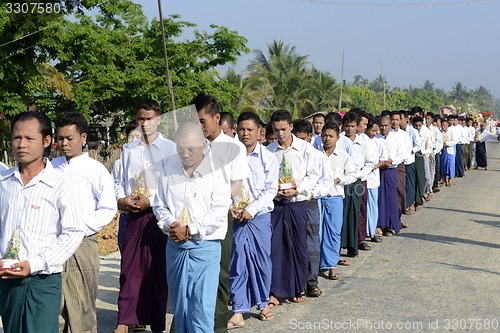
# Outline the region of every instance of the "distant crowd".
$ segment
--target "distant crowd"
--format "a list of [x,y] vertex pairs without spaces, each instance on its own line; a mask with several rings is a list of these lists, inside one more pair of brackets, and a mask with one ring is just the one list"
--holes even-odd
[[99,270],[97,234],[119,211],[120,219],[118,240],[121,253],[120,284],[116,333],[144,330],[148,324],[152,332],[165,332],[168,297],[173,305],[174,319],[170,332],[224,332],[246,326],[244,315],[256,307],[261,321],[274,320],[273,309],[286,299],[297,304],[321,295],[319,275],[331,280],[341,280],[341,267],[346,266],[363,251],[408,227],[402,216],[415,213],[444,186],[454,186],[456,179],[472,169],[487,169],[486,140],[496,137],[471,118],[454,116],[442,117],[415,106],[411,111],[384,111],[377,117],[357,108],[344,113],[315,114],[311,119],[293,119],[287,110],[274,111],[267,125],[253,112],[242,112],[236,120],[230,113],[221,112],[214,97],[202,92],[192,99],[195,110],[190,119],[179,124],[172,141],[158,132],[161,110],[157,101],[145,99],[135,107],[135,120],[126,129],[127,141],[111,172],[82,150],[87,141],[88,123],[80,113],[68,112],[55,121],[56,140],[62,156],[49,161],[45,156],[52,143],[52,126],[46,115],[38,112],[21,112],[11,121],[11,144],[17,163],[13,168],[4,167],[0,174],[0,312],[5,333],[34,332],[97,332],[96,304]]

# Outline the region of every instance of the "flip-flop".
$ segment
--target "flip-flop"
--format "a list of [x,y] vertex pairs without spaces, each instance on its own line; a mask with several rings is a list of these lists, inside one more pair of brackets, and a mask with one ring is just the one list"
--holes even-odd
[[226,328],[228,329],[226,330],[231,330],[235,329],[242,328],[246,325],[244,324],[241,325],[236,322],[232,321],[228,321],[228,327],[230,323],[231,326]]
[[306,296],[305,292],[303,292],[301,293],[295,297],[293,297],[291,301],[295,303],[302,303],[306,301]]
[[259,319],[262,321],[268,321],[274,319],[275,316],[274,313],[270,312],[265,313],[261,311],[259,315]]
[[337,265],[342,266],[350,266],[350,263],[347,261],[342,259],[338,261]]

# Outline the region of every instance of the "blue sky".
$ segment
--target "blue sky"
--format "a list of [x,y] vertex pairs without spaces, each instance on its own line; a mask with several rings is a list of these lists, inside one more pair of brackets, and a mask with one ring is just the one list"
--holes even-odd
[[[267,45],[277,38],[296,47],[298,54],[309,55],[309,60],[318,68],[329,72],[339,80],[341,75],[342,49],[345,49],[344,80],[352,83],[354,75],[359,74],[370,80],[383,73],[391,87],[423,86],[424,80],[430,80],[436,87],[449,91],[455,82],[460,81],[472,90],[483,84],[495,97],[500,98],[500,44],[498,35],[500,31],[500,0],[276,0],[217,0],[213,1],[191,0],[174,1],[162,0],[163,15],[180,14],[182,19],[197,24],[199,30],[210,30],[210,24],[222,25],[237,31],[249,40],[247,46],[252,50],[256,49],[267,50]],[[157,0],[132,0],[142,5],[147,17],[158,17]],[[241,57],[235,67],[238,72],[244,70],[254,55],[249,54]],[[188,31],[184,39],[192,37]],[[225,74],[224,68],[220,71]]]

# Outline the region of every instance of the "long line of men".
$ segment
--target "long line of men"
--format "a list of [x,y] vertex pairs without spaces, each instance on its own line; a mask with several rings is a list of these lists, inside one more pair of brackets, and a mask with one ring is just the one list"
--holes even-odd
[[[14,203],[0,206],[0,248],[2,255],[8,252],[15,230],[20,239],[19,263],[1,271],[0,292],[10,303],[0,309],[6,332],[67,332],[97,332],[95,309],[99,263],[96,232],[110,222],[118,207],[124,220],[120,230],[121,266],[117,333],[127,332],[130,325],[135,331],[149,325],[154,333],[166,330],[165,316],[168,296],[173,301],[174,319],[171,332],[223,332],[245,326],[243,315],[256,306],[262,321],[274,319],[272,308],[285,299],[300,303],[311,297],[321,297],[318,276],[322,274],[333,281],[342,278],[336,267],[351,264],[340,257],[342,248],[348,258],[371,249],[367,241],[382,243],[382,236],[392,236],[407,226],[401,219],[402,214],[412,214],[439,189],[440,183],[451,186],[455,177],[463,177],[466,170],[486,166],[486,152],[480,146],[482,129],[473,129],[472,120],[452,116],[442,119],[417,107],[410,111],[383,112],[378,118],[355,108],[341,117],[338,113],[316,114],[312,122],[302,119],[293,121],[289,111],[275,111],[266,127],[255,113],[243,112],[235,122],[230,115],[219,112],[217,101],[209,94],[201,93],[191,101],[197,108],[192,120],[181,124],[173,142],[158,132],[161,110],[156,100],[144,100],[135,107],[135,125],[128,129],[129,141],[115,165],[111,176],[103,166],[83,152],[88,124],[81,115],[73,112],[63,115],[56,123],[56,135],[63,156],[49,162],[42,153],[49,146],[46,116],[36,113],[23,113],[12,121],[12,144],[19,163],[13,168],[2,172],[0,179],[2,201],[18,197],[27,187],[46,196],[43,183],[56,190],[44,176],[56,169],[70,189],[64,188],[67,199],[51,208],[55,214],[43,224],[52,227],[38,230],[41,245],[30,245],[32,233],[25,232],[27,215],[18,224],[12,221]],[[20,277],[44,289],[47,276],[55,276],[56,293],[40,292],[24,304],[15,303],[16,298],[25,297],[26,289],[10,281]],[[60,250],[71,235],[71,244],[52,261],[46,255]],[[34,155],[30,142],[38,133],[41,139]],[[61,312],[48,313],[46,307],[61,303]],[[37,171],[25,179],[22,175],[36,163]],[[65,213],[70,209],[79,212],[68,218]],[[473,147],[476,143],[477,162],[474,166]],[[228,321],[228,303],[233,310]],[[29,211],[41,207],[32,203]],[[41,313],[46,322],[40,324]]]

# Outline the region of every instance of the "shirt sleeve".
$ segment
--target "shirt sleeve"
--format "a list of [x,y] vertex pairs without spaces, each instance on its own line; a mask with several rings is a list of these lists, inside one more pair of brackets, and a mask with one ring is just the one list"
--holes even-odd
[[274,208],[273,200],[277,194],[278,186],[279,165],[275,156],[271,154],[265,154],[269,156],[265,161],[265,171],[264,178],[265,176],[264,189],[260,193],[258,197],[254,201],[248,205],[245,209],[252,217],[255,217],[257,213],[262,211],[266,208]]
[[102,166],[97,180],[97,184],[92,184],[93,188],[93,193],[95,200],[95,224],[91,226],[92,234],[97,232],[110,223],[113,219],[117,211],[117,203],[113,187],[113,178],[106,169]]
[[314,148],[305,142],[304,146],[306,147],[305,152],[305,156],[306,170],[306,174],[297,186],[297,194],[303,195],[307,198],[309,198],[315,185],[318,181],[321,175],[321,171],[318,166],[320,163],[315,155]]

